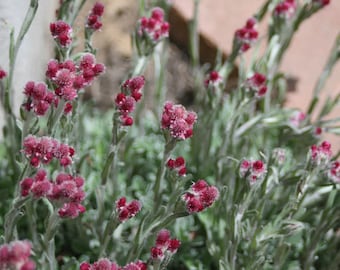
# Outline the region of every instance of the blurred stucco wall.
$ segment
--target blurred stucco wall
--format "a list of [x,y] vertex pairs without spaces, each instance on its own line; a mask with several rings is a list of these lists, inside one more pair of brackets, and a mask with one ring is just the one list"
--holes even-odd
[[[300,28],[287,52],[282,64],[281,70],[288,74],[298,79],[296,91],[288,94],[287,107],[296,108],[305,111],[311,99],[313,89],[318,77],[321,72],[335,40],[336,35],[340,32],[340,0],[333,0],[330,5],[326,7],[304,23]],[[253,15],[265,1],[263,0],[201,0],[199,8],[199,29],[202,35],[210,41],[213,45],[222,49],[224,53],[229,54],[235,29],[242,27],[247,19]],[[334,96],[340,92],[340,63],[338,62],[322,94],[322,99],[329,95]],[[174,7],[176,11],[187,20],[192,19],[193,9],[193,0],[173,0]],[[340,140],[339,136],[328,136],[332,142],[334,150],[340,150]],[[260,35],[265,34],[266,28],[265,22],[259,26]],[[331,116],[333,117],[340,117],[340,104]],[[250,56],[251,52],[246,54]]]

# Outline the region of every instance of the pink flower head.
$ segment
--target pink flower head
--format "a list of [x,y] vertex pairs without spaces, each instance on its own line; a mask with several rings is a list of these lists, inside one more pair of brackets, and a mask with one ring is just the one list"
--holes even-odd
[[266,166],[264,162],[260,160],[256,160],[254,161],[245,159],[245,160],[242,161],[240,165],[240,173],[241,177],[245,177],[249,180],[250,184],[253,184],[258,180],[262,179],[265,175],[267,171],[266,170]]
[[274,15],[280,17],[287,19],[291,18],[294,14],[296,10],[296,1],[294,0],[284,0],[277,4],[274,10]]
[[290,124],[294,127],[297,128],[301,127],[301,126],[303,122],[306,118],[306,114],[300,111],[295,111],[292,115],[289,120]]
[[314,135],[317,137],[320,137],[323,132],[323,128],[321,127],[315,127],[314,131]]
[[255,73],[253,76],[247,79],[245,84],[247,88],[248,88],[255,93],[257,97],[263,97],[267,91],[266,80],[267,82],[266,76],[260,73]]
[[338,161],[333,161],[330,165],[330,167],[328,171],[328,177],[334,182],[340,184],[340,162]]
[[27,83],[24,89],[24,95],[26,96],[26,100],[23,104],[23,108],[27,111],[33,111],[37,116],[41,116],[45,115],[48,110],[53,103],[55,102],[55,98],[56,98],[52,92],[48,91],[47,86],[45,83],[36,83],[31,81]]
[[170,255],[171,256],[175,253],[176,253],[181,243],[180,241],[174,238],[171,238],[170,232],[166,229],[162,229],[158,234],[155,242],[155,246],[151,248],[151,258],[155,260],[163,260],[166,255]]
[[214,86],[214,87],[220,84],[221,82],[222,84],[222,78],[218,72],[214,70],[209,73],[208,77],[204,82],[204,83],[206,87],[210,86]]
[[105,65],[96,63],[95,57],[89,53],[85,53],[81,58],[78,66],[73,60],[68,60],[59,63],[57,60],[50,60],[47,67],[46,76],[55,86],[55,94],[59,97],[67,101],[72,101],[77,97],[78,91],[82,88],[91,84],[95,78],[101,74],[105,71]]
[[118,214],[118,217],[121,223],[133,217],[140,211],[142,206],[140,202],[136,200],[134,200],[129,203],[126,202],[126,198],[124,197],[122,197],[116,201],[116,210]]
[[80,266],[79,270],[119,270],[122,268],[119,268],[117,264],[115,262],[111,262],[109,259],[105,258],[102,258],[100,259],[92,264],[92,266],[90,263],[86,262],[82,262],[80,265]]
[[84,213],[86,210],[86,208],[82,205],[78,203],[71,202],[69,203],[65,203],[63,206],[63,207],[58,210],[58,213],[61,218],[75,218],[79,216],[79,214]]
[[121,270],[147,270],[147,264],[139,260],[140,261],[135,262],[131,262],[124,266],[124,267],[118,269]]
[[157,7],[156,7],[152,10],[150,18],[144,17],[142,17],[139,22],[139,29],[138,31],[139,35],[143,35],[149,38],[151,41],[156,42],[166,37],[168,37],[169,33],[169,29],[170,27],[168,22],[164,21],[164,12],[161,8]]
[[101,18],[104,12],[104,6],[102,3],[98,2],[96,2],[93,7],[90,13],[87,18],[86,27],[87,27],[93,30],[100,30],[102,26]]
[[256,41],[258,37],[258,33],[256,29],[255,30],[255,26],[257,22],[255,18],[251,18],[247,20],[246,25],[242,28],[236,30],[235,35],[236,41],[240,44],[241,48],[240,47],[240,52],[245,52],[252,46],[250,45]]
[[30,162],[33,167],[38,167],[42,163],[47,164],[51,162],[53,158],[58,159],[61,166],[65,167],[70,165],[72,162],[72,158],[74,154],[74,149],[66,144],[61,143],[54,139],[50,137],[45,136],[40,138],[32,135],[28,135],[24,140],[23,145],[23,152],[28,159],[30,159]]
[[0,269],[13,269],[28,270],[32,270],[36,269],[35,263],[29,258],[31,255],[31,243],[25,240],[23,241],[16,241],[0,246]]
[[50,24],[50,31],[53,37],[56,41],[58,43],[63,47],[66,47],[70,45],[72,41],[71,35],[72,33],[72,29],[70,25],[63,21],[60,20]]
[[197,117],[196,113],[191,111],[187,111],[182,105],[175,105],[169,101],[165,103],[163,111],[161,123],[163,129],[169,130],[171,136],[176,139],[183,140],[190,138],[193,134],[193,125],[196,121]]
[[125,81],[122,86],[123,86],[124,92],[134,98],[136,102],[138,102],[142,96],[142,94],[141,92],[143,88],[145,83],[145,79],[144,76],[136,76],[138,77],[134,77]]
[[198,180],[195,184],[194,182],[188,192],[185,193],[182,197],[186,204],[187,211],[191,214],[192,213],[199,212],[210,206],[217,200],[219,196],[219,192],[217,188],[214,186],[209,186],[206,182],[205,180]]
[[319,145],[312,145],[309,152],[313,163],[318,166],[322,166],[328,163],[332,155],[331,146],[330,142],[324,141]]
[[184,176],[186,173],[186,169],[185,162],[184,158],[180,156],[175,159],[171,159],[171,157],[167,162],[167,167],[172,170],[175,170],[179,176]]
[[0,80],[1,80],[7,76],[7,74],[5,70],[3,70],[0,66]]

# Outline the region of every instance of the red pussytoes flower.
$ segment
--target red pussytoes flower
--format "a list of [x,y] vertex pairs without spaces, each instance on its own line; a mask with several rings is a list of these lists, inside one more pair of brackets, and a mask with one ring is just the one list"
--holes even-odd
[[274,15],[277,16],[287,19],[291,18],[294,14],[296,10],[296,1],[294,0],[284,0],[277,4],[274,10]]
[[164,106],[163,111],[161,122],[162,126],[162,129],[167,129],[172,137],[179,140],[184,140],[191,137],[193,134],[193,126],[196,121],[197,117],[196,113],[191,111],[187,111],[182,105],[175,105],[171,102],[167,101]]
[[62,47],[66,47],[70,45],[72,41],[71,32],[72,34],[72,29],[70,25],[65,22],[61,20],[55,22],[50,24],[50,31],[53,37],[56,41]]
[[133,123],[133,118],[131,115],[135,109],[136,103],[141,99],[142,95],[141,91],[144,86],[145,82],[144,76],[139,76],[128,79],[122,85],[122,92],[118,93],[115,100],[116,107],[120,115],[120,122],[122,126],[131,126]]
[[28,270],[32,270],[36,269],[35,263],[29,258],[31,256],[31,252],[32,247],[29,241],[23,240],[25,241],[14,241],[8,244],[0,245],[0,269],[13,269]]
[[331,145],[328,141],[324,141],[319,145],[311,145],[309,153],[312,161],[316,166],[320,166],[322,167],[328,164],[329,161],[332,155],[331,146]]
[[7,76],[7,74],[5,70],[3,70],[0,66],[0,80],[1,80]]
[[171,157],[167,162],[167,167],[171,170],[175,170],[179,176],[184,176],[186,174],[186,170],[185,161],[183,157],[181,156],[175,159],[171,159]]
[[104,12],[104,6],[102,3],[98,2],[96,2],[92,8],[92,9],[90,12],[90,13],[87,18],[86,27],[95,31],[98,30],[100,30],[102,26],[101,18]]
[[246,52],[251,46],[251,44],[255,42],[258,38],[258,33],[256,29],[255,28],[257,21],[255,18],[251,18],[247,20],[246,25],[242,28],[236,30],[235,35],[236,42],[240,45],[240,52]]
[[254,160],[256,161],[248,160],[245,159],[241,162],[240,167],[240,173],[241,177],[246,177],[248,180],[250,184],[253,184],[257,182],[255,181],[261,180],[265,175],[267,171],[266,166],[264,162],[260,160]]
[[205,208],[209,207],[217,200],[219,196],[219,192],[217,188],[214,186],[209,186],[206,182],[205,180],[198,180],[197,182],[192,184],[191,188],[182,196],[182,198],[186,204],[186,207],[189,214],[203,211]]
[[162,261],[165,257],[166,256],[171,256],[175,253],[176,253],[181,243],[178,239],[173,238],[172,239],[169,231],[165,229],[163,229],[159,231],[159,232],[156,239],[155,244],[156,245],[151,248],[151,258],[154,260],[158,260]]
[[119,218],[120,222],[123,222],[133,217],[140,211],[142,206],[140,202],[136,200],[134,200],[129,203],[128,204],[125,197],[122,197],[116,201],[116,210],[118,214],[118,220]]
[[222,83],[222,78],[218,72],[214,70],[210,72],[207,79],[204,82],[204,84],[206,87],[211,86],[216,86],[221,83]]
[[333,161],[330,165],[330,166],[328,170],[328,177],[334,182],[340,184],[340,162],[338,161]]
[[255,74],[246,80],[245,86],[249,89],[254,92],[257,97],[262,97],[266,94],[267,90],[266,81],[267,81],[266,76],[260,73],[255,73]]
[[152,10],[150,18],[144,17],[141,18],[139,22],[139,29],[138,31],[139,35],[143,35],[147,37],[153,42],[155,43],[169,35],[169,29],[170,27],[168,22],[164,21],[164,12],[160,7],[156,7]]

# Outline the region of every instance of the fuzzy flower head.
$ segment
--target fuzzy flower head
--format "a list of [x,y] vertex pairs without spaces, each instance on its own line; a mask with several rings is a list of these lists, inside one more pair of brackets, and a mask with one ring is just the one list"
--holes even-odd
[[290,125],[296,128],[300,128],[303,124],[307,116],[306,115],[306,114],[300,111],[295,111],[291,116],[289,119],[289,121]]
[[207,87],[211,86],[215,87],[223,82],[221,76],[217,71],[213,70],[208,74],[207,78],[204,82],[205,87]]
[[245,159],[241,162],[240,167],[240,175],[248,180],[251,185],[255,183],[259,180],[263,179],[267,171],[266,166],[264,162],[260,160],[256,160],[254,161]]
[[23,145],[23,150],[22,150],[25,155],[30,161],[31,166],[35,167],[39,167],[41,163],[45,164],[49,164],[53,159],[57,159],[62,167],[66,167],[73,163],[73,157],[75,153],[74,149],[66,144],[61,143],[55,139],[50,137],[37,137],[32,135],[28,135],[24,140]]
[[246,88],[256,94],[254,95],[258,97],[260,98],[264,96],[266,94],[267,90],[266,82],[267,82],[266,76],[260,73],[255,73],[255,74],[247,79],[245,83]]
[[180,241],[174,238],[171,238],[170,232],[166,229],[162,229],[158,234],[156,239],[155,244],[156,245],[151,248],[151,257],[153,260],[157,260],[162,261],[167,255],[167,257],[171,256],[175,253],[176,253],[181,243]]
[[296,9],[296,1],[294,0],[283,0],[277,4],[274,10],[274,16],[276,16],[284,19],[288,19],[292,17],[295,13]]
[[92,8],[87,18],[86,25],[87,28],[93,30],[93,31],[100,30],[102,26],[101,18],[104,12],[104,4],[100,3],[101,2],[96,2]]
[[22,105],[23,107],[26,111],[32,111],[38,116],[44,116],[52,105],[56,106],[57,104],[57,98],[53,92],[49,91],[46,84],[42,82],[40,83],[36,83],[32,81],[30,81],[26,83],[24,90],[24,94],[26,97],[26,99]]
[[50,31],[52,36],[57,43],[62,47],[67,47],[71,44],[72,40],[71,33],[72,35],[72,29],[70,25],[65,22],[61,20],[55,22],[50,24]]
[[193,134],[193,126],[197,119],[196,113],[191,111],[187,111],[184,106],[180,105],[175,105],[171,102],[167,101],[164,106],[162,117],[161,121],[162,129],[165,129],[169,131],[171,136],[176,139],[180,140],[184,140],[191,137]]
[[31,255],[31,243],[28,241],[15,241],[8,244],[0,245],[0,269],[3,270],[12,269],[19,270],[32,270],[36,269],[35,263],[29,258]]
[[258,33],[256,29],[255,28],[257,21],[255,18],[252,18],[248,19],[244,27],[241,28],[235,31],[235,41],[239,44],[241,53],[246,52],[251,46],[258,38]]
[[329,179],[330,179],[335,183],[336,183],[340,184],[340,163],[337,159],[337,161],[333,161],[330,165],[328,171],[328,175]]
[[21,196],[25,197],[31,194],[34,199],[46,198],[53,203],[58,206],[63,205],[58,211],[60,217],[65,218],[74,218],[85,211],[85,207],[81,204],[85,198],[86,195],[83,189],[84,182],[85,182],[83,178],[79,176],[73,176],[69,174],[65,173],[59,173],[54,181],[47,178],[47,174],[45,170],[41,169],[37,171],[36,176],[24,178],[20,183],[20,189]]
[[144,36],[148,38],[150,40],[155,43],[169,35],[169,27],[170,29],[169,23],[164,20],[164,10],[158,7],[156,7],[151,11],[151,15],[149,18],[145,17],[142,17],[139,22],[139,26],[138,33],[140,36]]
[[186,167],[184,158],[181,156],[174,159],[169,159],[166,164],[169,169],[171,170],[175,170],[177,172],[178,176],[185,176],[186,174]]
[[141,202],[134,200],[129,203],[128,204],[125,197],[122,197],[116,201],[116,210],[118,214],[118,218],[120,222],[124,222],[129,219],[133,217],[140,211],[142,206]]
[[7,74],[5,70],[3,70],[0,66],[0,80],[1,80],[7,76]]
[[214,186],[209,186],[206,182],[205,180],[199,180],[195,183],[193,183],[189,190],[182,197],[182,198],[186,204],[186,208],[188,212],[190,214],[203,211],[205,208],[209,207],[217,200],[219,196],[219,192],[217,188]]
[[119,113],[120,121],[122,126],[131,126],[133,123],[133,118],[131,114],[134,112],[136,103],[141,99],[142,95],[142,90],[144,86],[145,82],[144,76],[139,76],[128,79],[122,85],[122,92],[118,93],[115,99],[116,108]]
[[331,146],[331,145],[328,141],[324,141],[319,145],[312,145],[310,148],[309,154],[312,162],[314,165],[323,167],[324,165],[328,164],[329,161],[332,155]]
[[122,268],[119,268],[117,264],[115,262],[111,262],[109,259],[105,258],[102,258],[100,259],[92,264],[91,264],[87,262],[82,262],[80,265],[80,266],[79,270],[119,270]]

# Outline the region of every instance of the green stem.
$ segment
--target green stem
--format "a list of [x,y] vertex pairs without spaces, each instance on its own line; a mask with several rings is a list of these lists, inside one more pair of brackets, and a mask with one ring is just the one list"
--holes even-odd
[[115,212],[113,211],[107,224],[106,225],[101,241],[101,246],[99,254],[99,257],[103,257],[106,253],[106,250],[113,233],[116,228],[118,227],[119,223],[118,219],[115,216]]
[[176,144],[176,140],[172,138],[171,137],[165,145],[163,155],[160,166],[158,168],[155,184],[153,189],[154,191],[154,212],[155,210],[155,213],[161,204],[161,184],[163,180],[165,173],[165,168],[167,160],[168,160],[172,150],[173,150]]
[[55,241],[54,239],[58,225],[59,225],[60,219],[57,212],[55,211],[51,213],[48,219],[47,228],[44,237],[44,243],[46,251],[46,257],[48,262],[49,268],[50,269],[57,269],[57,265],[55,255]]

